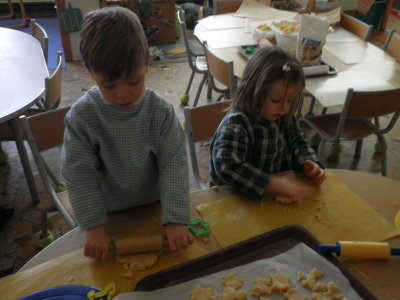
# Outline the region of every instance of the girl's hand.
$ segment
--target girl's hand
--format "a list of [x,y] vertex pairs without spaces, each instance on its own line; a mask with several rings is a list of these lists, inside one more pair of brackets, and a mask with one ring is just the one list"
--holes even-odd
[[272,176],[269,183],[266,188],[267,190],[280,196],[286,197],[291,199],[297,202],[301,201],[306,198],[314,196],[317,192],[317,188],[313,186],[307,185],[301,182],[293,180],[294,174],[292,173],[281,174]]
[[186,226],[181,224],[167,224],[165,225],[164,226],[164,232],[167,238],[168,244],[170,249],[172,250],[176,250],[185,249],[194,242],[194,239],[193,235],[189,232]]
[[110,251],[111,245],[111,239],[104,226],[99,226],[97,227],[91,228],[87,230],[87,236],[86,241],[84,247],[84,256],[99,260],[103,260],[107,259]]
[[304,174],[311,179],[318,185],[320,185],[326,178],[326,173],[324,169],[320,168],[320,166],[314,162],[308,160],[304,162],[303,170]]

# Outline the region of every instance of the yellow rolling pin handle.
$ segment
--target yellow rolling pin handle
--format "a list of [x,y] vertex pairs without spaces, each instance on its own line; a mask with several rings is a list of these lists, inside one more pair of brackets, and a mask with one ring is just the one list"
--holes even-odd
[[340,241],[333,245],[318,245],[318,252],[323,253],[334,253],[338,256],[341,256],[351,258],[356,258],[379,259],[385,259],[393,255],[400,255],[400,248],[391,248],[389,244],[384,242],[364,242],[344,241]]
[[389,243],[369,242],[359,242],[339,241],[341,249],[341,256],[351,258],[360,258],[381,259],[385,259],[391,256],[391,249]]
[[125,254],[130,254],[146,252],[158,251],[163,248],[163,237],[160,235],[152,235],[148,236],[124,238],[114,241],[115,252],[120,255]]

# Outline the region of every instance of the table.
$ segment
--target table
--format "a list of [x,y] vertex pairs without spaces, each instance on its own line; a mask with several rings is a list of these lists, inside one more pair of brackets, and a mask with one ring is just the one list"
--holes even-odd
[[18,124],[18,116],[25,112],[45,90],[45,78],[49,75],[46,63],[41,46],[38,40],[29,34],[12,29],[4,28],[0,28],[0,123],[9,122],[13,133],[32,199],[32,203],[38,203],[39,201],[37,192],[26,151]]
[[[323,49],[322,59],[335,68],[338,72],[336,76],[322,76],[306,78],[306,90],[314,96],[324,108],[344,104],[347,88],[351,87],[356,90],[373,91],[400,88],[400,65],[386,52],[374,45],[337,26],[332,34],[327,35],[327,41]],[[240,78],[247,63],[246,59],[238,52],[237,47],[221,47],[222,41],[229,41],[230,45],[243,42],[245,44],[252,40],[251,33],[246,29],[246,21],[240,22],[239,18],[227,14],[212,16],[213,28],[204,26],[201,21],[195,28],[195,34],[202,43],[205,39],[215,55],[226,61],[234,61],[234,75]],[[207,21],[206,17],[203,22]]]
[[[346,170],[330,169],[336,175],[356,193],[372,206],[383,216],[392,222],[395,217],[396,211],[393,211],[393,202],[400,208],[400,199],[398,196],[400,189],[400,181],[395,180],[368,173]],[[386,260],[358,260],[340,259],[356,278],[362,283],[379,299],[395,299],[400,293],[400,287],[397,280],[400,278],[399,257],[394,257]],[[79,228],[75,228],[51,244],[37,255],[23,267],[19,272],[26,270],[41,263],[82,247],[85,239],[85,234]],[[150,222],[160,211],[160,206],[158,204],[140,208],[129,212],[111,214],[110,223],[107,228],[111,234],[116,234],[121,232],[121,230],[143,223]],[[200,217],[196,209],[199,204],[231,196],[234,194],[230,189],[219,187],[217,192],[210,189],[196,191],[191,193],[191,218],[196,218]],[[212,252],[220,248],[211,233],[210,239],[206,246],[207,251]],[[400,236],[388,240],[392,247],[400,247]]]

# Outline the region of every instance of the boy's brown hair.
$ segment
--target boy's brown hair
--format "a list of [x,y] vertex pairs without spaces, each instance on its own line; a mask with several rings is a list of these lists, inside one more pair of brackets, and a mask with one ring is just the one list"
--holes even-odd
[[[261,114],[266,96],[273,83],[280,80],[286,80],[286,84],[300,84],[303,89],[305,85],[304,73],[302,67],[295,57],[282,49],[277,47],[271,48],[259,48],[248,63],[245,69],[242,77],[233,97],[232,103],[232,107],[240,111],[253,118],[258,122],[262,120]],[[297,109],[298,103],[298,99],[292,105],[290,111],[287,116],[288,119],[293,116]]]
[[138,17],[133,11],[119,6],[110,6],[90,12],[86,15],[82,25],[82,29],[80,37],[80,50],[84,63],[88,70],[106,76],[108,80],[114,81],[123,76],[129,76],[139,70],[144,64],[148,65],[149,55],[149,47],[142,26]]

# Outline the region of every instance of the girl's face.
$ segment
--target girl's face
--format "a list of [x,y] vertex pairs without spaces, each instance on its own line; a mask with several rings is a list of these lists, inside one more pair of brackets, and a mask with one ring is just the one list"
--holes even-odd
[[264,104],[262,110],[262,117],[269,121],[275,121],[284,116],[290,111],[292,105],[298,98],[302,89],[301,83],[288,83],[283,79],[273,82],[270,89],[267,94],[264,100]]
[[108,103],[113,104],[120,107],[126,107],[137,101],[143,93],[145,86],[145,76],[148,69],[148,65],[144,65],[139,71],[132,75],[127,77],[122,77],[114,81],[110,81],[103,75],[98,73],[92,72],[90,73],[92,78],[97,84],[103,96]]

